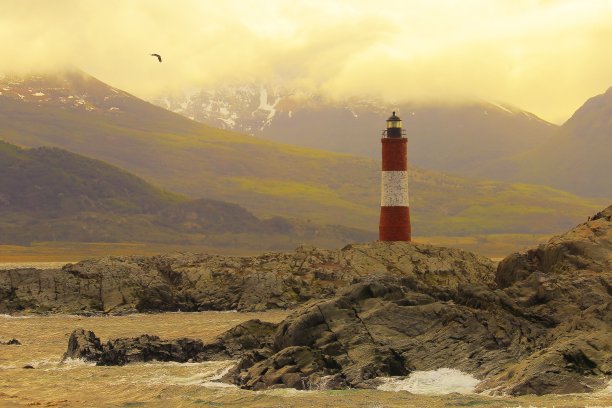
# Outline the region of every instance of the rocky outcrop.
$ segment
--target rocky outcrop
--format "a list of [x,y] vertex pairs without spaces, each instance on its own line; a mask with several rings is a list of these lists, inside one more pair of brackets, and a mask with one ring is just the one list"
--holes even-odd
[[598,386],[594,379],[612,375],[612,302],[612,205],[563,235],[554,237],[546,243],[526,252],[509,256],[500,263],[496,275],[496,282],[510,298],[514,299],[519,309],[529,311],[532,315],[544,317],[550,322],[551,328],[547,330],[539,352],[531,354],[527,360],[485,381],[481,387],[496,387],[503,391],[515,394],[544,393],[585,392]]
[[[604,277],[612,268],[612,230],[610,226],[612,218],[612,205],[603,211],[596,214],[585,223],[578,226],[564,234],[554,237],[548,242],[528,251],[511,255],[500,262],[495,279],[497,284],[503,288],[507,287],[519,281],[527,279],[533,274],[543,274],[550,278],[559,279],[572,276],[567,273],[578,270],[584,271],[589,270]],[[548,282],[549,286],[553,282]]]
[[224,310],[257,311],[275,308],[293,308],[311,299],[322,299],[334,296],[338,289],[367,278],[385,277],[410,283],[424,288],[443,286],[453,291],[462,283],[493,284],[494,266],[488,259],[460,250],[407,243],[374,243],[351,245],[339,250],[324,250],[308,247],[301,247],[290,253],[269,253],[254,257],[232,257],[185,253],[155,256],[108,257],[69,264],[58,270],[23,269],[6,271],[0,274],[0,313],[10,313],[23,311],[77,313],[121,313],[137,311],[177,311]]
[[512,302],[505,306],[503,296],[490,289],[482,288],[478,291],[458,291],[449,297],[447,292],[442,291],[425,294],[400,284],[376,281],[356,284],[334,299],[314,302],[299,309],[279,325],[274,342],[276,354],[244,371],[237,377],[237,383],[246,388],[257,389],[287,385],[281,376],[273,375],[286,367],[278,362],[279,356],[297,348],[300,353],[318,357],[315,361],[324,362],[322,369],[311,371],[297,370],[305,387],[317,387],[322,377],[339,374],[344,383],[352,387],[363,388],[373,387],[376,377],[403,376],[415,370],[429,370],[444,367],[457,368],[482,378],[496,374],[504,367],[526,357],[537,348],[546,328],[545,323],[515,315],[512,311]]
[[[329,290],[333,297],[314,296],[279,324],[246,323],[225,333],[214,342],[197,350],[195,361],[218,358],[241,358],[225,379],[247,389],[374,387],[380,377],[403,376],[415,370],[433,370],[445,367],[459,369],[482,379],[478,390],[514,394],[534,394],[587,392],[603,388],[612,375],[612,296],[612,206],[575,229],[523,254],[514,254],[501,262],[495,275],[479,274],[486,269],[440,268],[435,258],[441,254],[419,250],[419,255],[393,258],[389,255],[417,246],[389,244],[378,244],[380,251],[391,258],[356,256],[355,247],[345,249],[342,266],[348,264],[348,253],[353,254],[354,272],[349,275],[355,283],[347,287]],[[319,277],[311,283],[315,287],[328,287],[323,282],[348,282],[345,269],[339,267],[321,267],[310,273]],[[130,351],[139,340],[133,338],[131,343],[112,341],[101,352],[127,343]],[[324,278],[333,271],[335,277],[329,281]]]
[[185,338],[165,340],[158,337],[145,334],[137,337],[112,339],[104,343],[91,331],[82,329],[77,329],[72,332],[68,342],[68,348],[62,359],[81,359],[87,361],[94,362],[98,365],[124,365],[129,363],[153,361],[196,362],[215,360],[226,360],[236,358],[256,349],[260,349],[270,345],[276,325],[256,320],[250,320],[235,327],[220,336],[212,343],[205,345],[201,340]]
[[12,338],[12,339],[5,341],[0,340],[0,345],[22,345],[22,344],[18,339]]

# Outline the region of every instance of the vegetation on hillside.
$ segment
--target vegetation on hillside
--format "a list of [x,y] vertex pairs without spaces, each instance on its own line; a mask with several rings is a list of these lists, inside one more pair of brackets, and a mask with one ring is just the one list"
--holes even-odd
[[[338,224],[375,232],[378,224],[380,179],[379,164],[376,160],[286,145],[208,127],[149,104],[127,94],[118,92],[94,79],[87,78],[69,83],[71,93],[93,95],[90,110],[63,106],[57,99],[42,103],[27,102],[0,96],[0,109],[0,132],[7,141],[26,146],[55,145],[112,163],[164,188],[196,198],[202,197],[238,203],[259,217],[277,216],[306,219],[319,224]],[[546,187],[466,179],[412,168],[410,184],[413,222],[415,235],[461,235],[491,233],[555,233],[575,224],[605,204],[602,200],[589,200]],[[119,109],[108,111],[104,94],[113,96],[113,105]]]
[[56,148],[21,149],[0,140],[0,244],[49,241],[102,242],[146,242],[196,244],[215,246],[231,245],[238,242],[245,247],[242,236],[246,234],[253,240],[255,246],[266,249],[293,248],[300,240],[342,244],[345,240],[369,238],[367,233],[346,227],[311,225],[305,227],[303,222],[277,217],[261,220],[239,205],[216,200],[202,199],[195,200],[155,188],[141,179],[113,166]]

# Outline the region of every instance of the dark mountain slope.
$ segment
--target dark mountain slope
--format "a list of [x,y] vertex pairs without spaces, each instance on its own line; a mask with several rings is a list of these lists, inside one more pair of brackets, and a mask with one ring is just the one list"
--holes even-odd
[[[238,203],[259,217],[279,216],[311,220],[318,224],[337,224],[373,231],[377,230],[380,187],[380,163],[371,159],[297,147],[212,128],[152,105],[79,72],[69,72],[62,74],[21,78],[4,77],[0,82],[0,135],[9,142],[24,146],[57,146],[116,165],[164,188],[191,196]],[[411,189],[415,235],[458,235],[501,232],[550,233],[572,225],[594,211],[601,203],[582,199],[557,190],[523,185],[465,179],[419,169],[411,169]],[[382,126],[386,116],[379,118]]]
[[[301,222],[279,218],[261,220],[238,205],[214,200],[202,199],[194,200],[155,188],[141,179],[113,166],[57,148],[22,149],[0,141],[0,232],[0,244],[40,241],[118,242],[203,243],[214,244],[209,237],[236,234],[252,234],[253,241],[278,247],[279,236],[294,245],[296,239],[310,241],[316,232],[324,239],[340,244],[370,236],[361,232],[347,228],[310,225],[305,231]],[[272,235],[276,241],[270,242]]]
[[0,209],[28,213],[39,213],[47,215],[61,215],[76,211],[97,211],[119,213],[148,213],[160,210],[176,203],[187,200],[187,198],[165,192],[150,185],[141,179],[113,166],[57,148],[40,148],[24,150],[0,140],[0,192],[1,196]]
[[490,177],[525,181],[531,183],[541,183],[583,195],[605,197],[612,197],[612,155],[612,87],[604,93],[589,99],[561,128],[559,133],[542,145],[528,152],[497,162],[486,167],[481,174]]
[[384,126],[384,120],[393,110],[398,111],[404,122],[410,142],[410,155],[412,163],[428,169],[468,174],[478,171],[483,164],[528,150],[543,143],[554,134],[558,127],[518,108],[484,101],[471,101],[459,103],[405,103],[394,105],[373,99],[331,100],[318,94],[306,94],[281,88],[254,84],[244,84],[240,86],[201,90],[184,95],[155,98],[154,103],[203,123],[221,128],[240,131],[273,140],[302,146],[358,155],[379,159],[380,154],[379,137]]

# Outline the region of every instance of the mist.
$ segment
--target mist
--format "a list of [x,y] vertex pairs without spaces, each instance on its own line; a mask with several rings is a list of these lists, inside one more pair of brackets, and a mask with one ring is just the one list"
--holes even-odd
[[[612,32],[612,2],[571,0],[563,1],[385,1],[239,1],[184,0],[180,2],[123,0],[95,1],[20,1],[4,0],[0,5],[0,72],[35,72],[77,67],[112,85],[144,98],[196,87],[217,87],[244,81],[262,81],[321,92],[331,97],[371,95],[395,101],[453,101],[476,98],[509,103],[530,111],[552,122],[561,123],[589,97],[603,92],[612,85],[612,54],[608,51]],[[164,60],[160,65],[150,53],[160,53]]]

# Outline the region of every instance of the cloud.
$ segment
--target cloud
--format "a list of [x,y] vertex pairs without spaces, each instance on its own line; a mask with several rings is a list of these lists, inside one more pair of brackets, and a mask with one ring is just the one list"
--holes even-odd
[[[554,121],[565,119],[587,98],[612,86],[612,58],[608,51],[612,30],[612,2],[571,0],[547,1],[520,0],[494,1],[479,0],[413,1],[348,1],[226,0],[222,2],[207,0],[184,0],[178,3],[159,0],[85,0],[79,1],[57,0],[4,0],[0,5],[0,70],[13,71],[56,69],[68,65],[76,66],[111,84],[146,98],[161,93],[197,86],[213,87],[242,80],[278,81],[311,86],[335,96],[366,94],[381,95],[391,99],[450,100],[476,97],[512,103]],[[161,65],[148,55],[154,51],[165,57]]]

